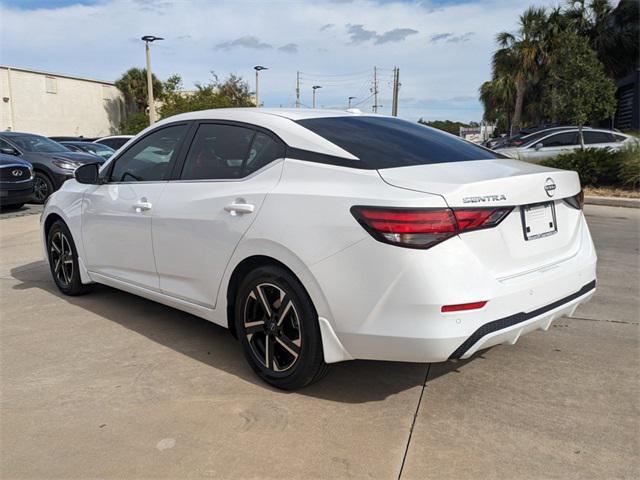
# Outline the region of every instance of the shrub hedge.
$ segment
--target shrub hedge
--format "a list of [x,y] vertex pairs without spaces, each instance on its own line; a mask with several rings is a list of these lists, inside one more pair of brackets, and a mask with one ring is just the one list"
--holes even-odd
[[602,149],[594,149],[576,150],[542,162],[542,165],[556,168],[576,171],[579,175],[583,186],[604,187],[610,186],[638,189],[640,185],[640,143],[634,143],[617,151]]

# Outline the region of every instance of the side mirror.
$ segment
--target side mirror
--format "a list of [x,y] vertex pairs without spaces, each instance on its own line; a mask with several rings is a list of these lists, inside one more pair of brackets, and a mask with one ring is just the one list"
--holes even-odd
[[98,163],[89,163],[81,166],[76,169],[74,173],[75,179],[79,182],[77,183],[95,185],[100,184],[99,170],[100,164]]
[[537,143],[534,148],[536,149],[534,150],[538,150],[544,147],[543,143]]
[[19,156],[20,154],[17,150],[11,147],[2,147],[4,148],[0,148],[0,152],[4,154],[10,155]]

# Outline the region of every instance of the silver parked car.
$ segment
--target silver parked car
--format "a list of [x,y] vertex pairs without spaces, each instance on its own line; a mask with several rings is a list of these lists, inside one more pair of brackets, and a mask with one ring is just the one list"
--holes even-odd
[[[569,128],[559,131],[555,130],[547,130],[527,136],[526,141],[519,146],[495,149],[498,152],[512,158],[535,163],[581,148],[578,128]],[[603,129],[591,129],[583,129],[584,144],[586,148],[599,148],[615,150],[619,149],[624,145],[637,141],[634,137],[614,131]]]

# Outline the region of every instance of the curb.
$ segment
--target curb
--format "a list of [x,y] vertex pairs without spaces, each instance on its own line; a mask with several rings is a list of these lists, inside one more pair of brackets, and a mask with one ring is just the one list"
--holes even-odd
[[607,206],[617,207],[636,208],[640,208],[640,199],[619,197],[591,196],[585,196],[585,204]]

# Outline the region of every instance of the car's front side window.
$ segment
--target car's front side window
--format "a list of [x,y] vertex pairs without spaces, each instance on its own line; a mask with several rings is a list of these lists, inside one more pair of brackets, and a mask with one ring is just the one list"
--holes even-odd
[[184,124],[162,128],[151,133],[135,144],[116,159],[110,177],[111,182],[161,181],[168,179],[170,172],[170,166],[172,161],[178,153],[179,146],[187,131],[188,126]]
[[255,133],[252,129],[233,125],[217,124],[202,124],[198,128],[186,158],[180,180],[201,180],[234,179],[243,177],[243,166],[249,152]]

